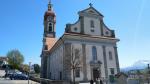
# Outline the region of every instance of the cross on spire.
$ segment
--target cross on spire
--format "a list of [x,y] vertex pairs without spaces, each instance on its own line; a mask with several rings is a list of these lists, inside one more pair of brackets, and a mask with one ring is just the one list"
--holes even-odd
[[51,0],[49,0],[49,3],[51,3]]
[[94,5],[91,3],[88,5],[91,7]]

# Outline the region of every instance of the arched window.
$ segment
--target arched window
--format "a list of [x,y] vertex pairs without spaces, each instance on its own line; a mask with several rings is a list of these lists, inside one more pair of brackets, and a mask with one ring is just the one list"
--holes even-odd
[[44,50],[48,50],[48,45],[45,45],[44,48]]
[[92,47],[92,52],[93,60],[97,60],[97,50],[95,46]]
[[49,23],[49,32],[52,32],[52,23]]
[[91,28],[94,28],[94,21],[92,19],[90,22]]

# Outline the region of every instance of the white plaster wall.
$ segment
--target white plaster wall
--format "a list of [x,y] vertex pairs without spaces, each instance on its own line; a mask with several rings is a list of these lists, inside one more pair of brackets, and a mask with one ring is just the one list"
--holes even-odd
[[[106,24],[103,24],[103,32],[104,36],[111,36],[112,34],[110,30],[104,25]],[[108,34],[105,33],[108,32]]]
[[[116,68],[116,66],[114,48],[113,49],[114,45],[112,44],[99,43],[89,42],[85,42],[83,43],[86,44],[86,59],[87,69],[86,67],[87,71],[87,76],[88,80],[91,80],[91,72],[90,61],[92,61],[93,60],[92,55],[92,46],[96,46],[98,59],[99,60],[102,62],[101,69],[101,77],[105,77],[103,78],[107,77],[105,75],[104,63],[103,52],[102,46],[105,45],[106,47],[107,65],[108,63],[107,67],[108,65],[108,75],[110,75],[110,68],[114,68],[115,69],[115,73],[117,73]],[[60,47],[54,52],[53,53],[50,57],[50,68],[51,66],[50,70],[52,74],[52,77],[51,78],[59,79],[59,73],[62,69],[63,68],[62,64],[64,63],[62,63],[63,51],[62,52],[63,48],[62,46]],[[76,48],[81,50],[81,58],[83,58],[82,55],[83,54],[82,51],[82,44],[83,42],[79,41],[66,41],[64,42],[68,42],[72,44],[72,47],[73,45],[75,50]],[[75,81],[82,81],[84,77],[83,76],[83,66],[81,65],[83,65],[81,62],[80,69],[80,77],[75,79],[77,80]],[[111,51],[112,52],[113,60],[114,61],[109,61],[109,53],[107,52]],[[72,78],[72,75],[71,76]]]
[[[84,17],[84,30],[85,34],[94,35],[101,35],[100,25],[100,21],[97,17],[97,20],[96,18],[88,17]],[[94,22],[94,28],[92,28],[91,29],[90,22],[92,19]],[[94,31],[95,32],[90,31],[93,29]]]
[[52,79],[56,79],[59,80],[60,78],[60,72],[64,71],[63,70],[63,49],[62,45],[54,51],[49,57],[49,67],[50,67],[48,75],[49,73],[49,76],[51,71],[51,77]]
[[[103,78],[107,77],[105,75],[104,60],[103,55],[103,51],[102,46],[105,45],[106,46],[106,50],[107,62],[108,70],[108,74],[110,74],[110,69],[108,68],[114,68],[115,70],[115,74],[117,72],[116,69],[116,62],[114,52],[114,47],[113,49],[114,45],[114,44],[99,43],[89,42],[83,42],[85,45],[86,43],[86,59],[87,69],[86,67],[87,71],[87,76],[88,80],[91,80],[91,72],[90,61],[92,61],[93,60],[92,55],[92,46],[96,46],[98,59],[99,60],[102,62],[101,69],[101,77],[105,77]],[[109,54],[107,53],[111,50],[112,51],[113,61],[109,61]],[[80,41],[67,41],[67,42],[75,44],[81,44],[83,43]]]
[[[77,23],[71,25],[71,31],[73,32],[80,33],[81,32],[80,21],[75,22]],[[77,30],[74,29],[77,28]]]
[[[110,68],[114,68],[115,72],[116,75],[117,73],[116,61],[115,54],[113,46],[106,46],[106,50],[107,62],[108,71],[108,75],[111,75]],[[112,53],[112,55],[113,59],[111,60],[109,60],[109,51],[113,52]]]

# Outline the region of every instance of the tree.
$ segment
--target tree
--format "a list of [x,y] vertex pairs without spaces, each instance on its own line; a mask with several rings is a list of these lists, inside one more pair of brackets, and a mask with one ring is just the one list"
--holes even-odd
[[73,71],[73,84],[75,84],[75,71],[79,66],[81,62],[80,57],[80,49],[74,49],[74,46],[72,46],[71,51],[72,51],[71,54],[71,68]]
[[26,75],[29,71],[29,65],[27,64],[21,64],[19,68],[19,70],[26,73]]
[[34,64],[34,69],[35,73],[40,73],[40,66],[38,64]]
[[8,61],[8,63],[13,66],[14,69],[18,69],[20,65],[24,62],[24,56],[19,52],[21,51],[15,49],[10,51],[7,53]]

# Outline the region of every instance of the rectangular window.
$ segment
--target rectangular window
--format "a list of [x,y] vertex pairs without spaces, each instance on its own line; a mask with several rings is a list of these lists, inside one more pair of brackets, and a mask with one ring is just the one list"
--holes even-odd
[[114,68],[110,68],[110,71],[113,76],[114,73]]
[[112,53],[113,52],[109,51],[109,60],[113,60]]
[[77,67],[75,70],[75,75],[76,77],[80,77],[80,67]]
[[92,19],[90,22],[91,28],[94,28],[94,21]]
[[97,61],[97,51],[96,46],[93,46],[92,49],[92,54],[94,62],[96,59]]

